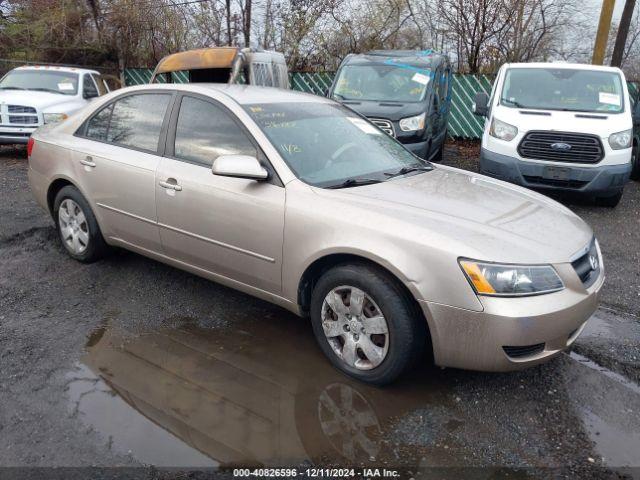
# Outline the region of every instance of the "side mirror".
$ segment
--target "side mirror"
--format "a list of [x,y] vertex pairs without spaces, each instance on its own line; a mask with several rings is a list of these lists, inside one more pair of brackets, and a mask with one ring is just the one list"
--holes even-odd
[[212,171],[213,175],[250,179],[259,181],[268,179],[268,172],[259,162],[256,157],[245,155],[221,155],[213,161]]
[[478,92],[475,96],[473,105],[472,106],[472,110],[475,115],[482,116],[488,116],[488,109],[489,99],[488,95],[484,92]]
[[93,93],[91,92],[86,92],[86,90],[83,94],[83,98],[87,100],[88,100],[99,97],[100,96],[98,92]]

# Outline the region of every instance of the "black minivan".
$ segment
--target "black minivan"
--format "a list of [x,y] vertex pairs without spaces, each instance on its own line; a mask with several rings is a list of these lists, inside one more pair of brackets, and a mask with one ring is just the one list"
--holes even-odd
[[448,116],[450,109],[450,86],[451,68],[447,56],[428,50],[419,51],[399,50],[377,50],[362,54],[349,54],[340,65],[328,94],[328,96],[366,117],[384,131],[395,137],[417,156],[433,161],[440,161],[446,137]]

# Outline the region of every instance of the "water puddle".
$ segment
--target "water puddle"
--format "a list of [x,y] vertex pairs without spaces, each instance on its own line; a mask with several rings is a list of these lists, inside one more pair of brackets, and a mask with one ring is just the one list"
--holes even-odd
[[[365,386],[337,372],[319,352],[308,323],[286,314],[281,318],[237,320],[232,327],[205,329],[194,326],[194,322],[171,320],[172,327],[134,334],[105,325],[89,337],[84,357],[68,375],[69,408],[114,451],[157,466],[198,467],[238,465],[299,465],[304,463],[422,468],[437,466],[549,466],[566,464],[561,455],[575,455],[569,451],[557,451],[559,440],[537,412],[544,408],[567,409],[566,417],[588,410],[592,422],[585,427],[598,447],[620,431],[624,440],[638,446],[637,424],[623,421],[588,394],[594,382],[601,386],[603,375],[584,367],[558,363],[558,370],[569,368],[567,392],[557,393],[569,397],[578,389],[582,400],[576,405],[545,396],[538,399],[531,393],[539,379],[535,373],[487,375],[423,366],[395,385],[383,389]],[[585,435],[585,444],[564,445],[563,449],[573,448],[586,460],[591,443]],[[598,377],[585,386],[583,369]],[[602,456],[628,464],[627,456],[616,458],[608,451]],[[608,432],[598,419],[614,429]],[[637,453],[629,459],[639,465]],[[570,423],[580,426],[580,416]],[[638,416],[639,409],[627,414]]]

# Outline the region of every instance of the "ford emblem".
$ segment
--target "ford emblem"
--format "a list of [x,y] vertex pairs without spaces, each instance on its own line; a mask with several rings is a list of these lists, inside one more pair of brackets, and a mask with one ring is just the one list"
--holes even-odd
[[554,150],[561,151],[567,151],[571,150],[572,146],[571,145],[566,143],[558,142],[559,143],[554,143],[549,146]]

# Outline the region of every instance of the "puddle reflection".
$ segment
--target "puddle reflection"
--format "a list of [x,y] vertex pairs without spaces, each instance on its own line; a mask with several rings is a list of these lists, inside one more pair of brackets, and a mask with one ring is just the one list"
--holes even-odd
[[73,408],[119,452],[129,453],[142,462],[158,465],[188,466],[225,465],[290,465],[308,462],[412,466],[422,464],[424,454],[432,457],[437,438],[432,438],[420,448],[402,449],[399,418],[415,409],[437,404],[437,411],[447,416],[437,423],[444,425],[451,418],[441,406],[448,401],[438,384],[424,379],[439,372],[415,372],[423,377],[421,383],[409,379],[390,390],[371,387],[352,381],[332,368],[320,352],[307,324],[287,317],[286,321],[244,322],[232,329],[208,330],[188,325],[134,336],[108,327],[96,331],[90,336],[82,362],[70,375],[69,394]]
[[[70,408],[91,428],[99,433],[115,452],[131,455],[143,463],[161,466],[191,467],[212,466],[276,466],[305,464],[421,468],[483,465],[552,467],[564,465],[567,457],[588,455],[588,442],[578,430],[570,441],[564,441],[564,429],[549,429],[547,420],[536,412],[560,409],[569,425],[580,425],[586,406],[602,401],[598,416],[616,431],[626,431],[618,424],[627,416],[606,411],[606,398],[610,380],[594,372],[585,376],[586,367],[570,360],[556,368],[564,372],[568,389],[555,395],[532,395],[537,383],[536,374],[518,376],[469,374],[425,366],[395,385],[382,389],[360,384],[337,372],[320,353],[308,323],[284,314],[282,318],[236,320],[232,328],[202,329],[188,319],[170,319],[175,328],[165,328],[137,335],[109,327],[96,330],[89,338],[82,361],[69,375]],[[596,445],[609,436],[603,426],[597,433],[587,425],[585,429]],[[605,460],[634,465],[637,456],[618,458],[605,454]],[[574,400],[566,402],[557,400],[570,395]],[[633,445],[638,439],[627,435]]]

